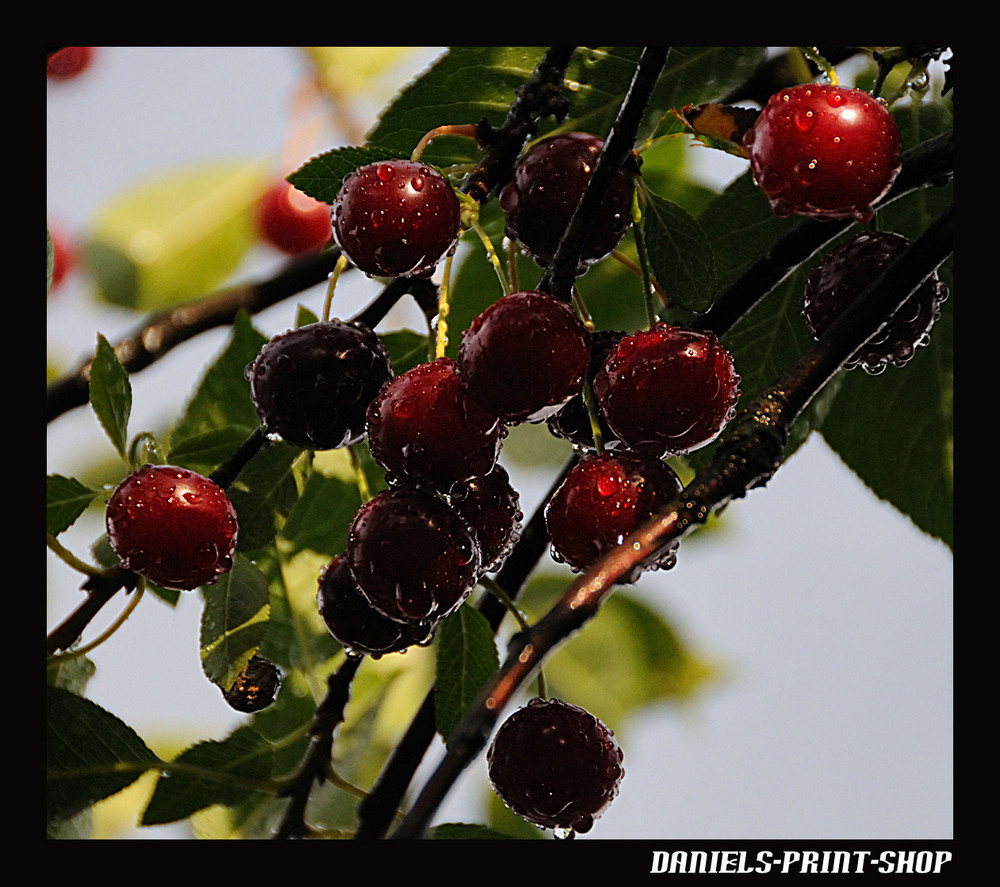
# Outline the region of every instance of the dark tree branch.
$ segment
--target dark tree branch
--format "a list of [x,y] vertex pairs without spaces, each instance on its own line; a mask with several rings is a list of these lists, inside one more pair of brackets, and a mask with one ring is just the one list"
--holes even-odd
[[872,337],[903,302],[952,253],[953,222],[950,208],[874,280],[809,353],[794,363],[777,382],[744,408],[723,440],[711,463],[684,489],[679,500],[645,524],[568,587],[558,602],[534,625],[514,637],[506,659],[451,736],[446,753],[392,838],[422,838],[433,816],[458,776],[481,751],[510,700],[552,651],[593,618],[618,581],[669,544],[677,542],[726,503],[744,496],[752,489],[765,485],[780,467],[791,429],[801,412],[860,345]]
[[630,157],[638,136],[638,130],[652,94],[669,54],[669,47],[644,47],[628,91],[596,162],[593,172],[556,249],[553,259],[542,275],[537,287],[540,291],[549,293],[567,302],[571,300],[573,284],[579,275],[579,262],[585,240],[591,224],[606,196],[615,177]]

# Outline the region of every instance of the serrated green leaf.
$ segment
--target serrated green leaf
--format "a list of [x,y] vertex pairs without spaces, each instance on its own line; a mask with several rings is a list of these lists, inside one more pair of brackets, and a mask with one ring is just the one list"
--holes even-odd
[[702,312],[709,308],[717,288],[715,257],[710,244],[697,220],[683,207],[647,191],[643,204],[643,235],[652,272],[673,306],[692,312]]
[[333,204],[339,192],[343,179],[358,167],[382,160],[408,157],[410,152],[402,153],[392,148],[386,148],[371,144],[360,147],[343,147],[330,150],[314,157],[285,178],[299,190],[319,201],[329,204]]
[[73,524],[101,492],[90,488],[73,478],[56,474],[47,476],[47,495],[46,510],[47,532],[56,537]]
[[161,762],[132,728],[117,717],[90,700],[60,688],[48,686],[46,690],[46,754],[47,776],[46,791],[47,819],[49,823],[68,818],[131,784],[146,770]]
[[87,265],[96,282],[98,297],[118,306],[144,311],[171,306],[203,295],[217,288],[237,267],[249,249],[256,243],[255,204],[270,183],[268,163],[261,161],[224,161],[197,165],[160,174],[134,185],[108,203],[96,214],[87,249]]
[[132,389],[128,374],[104,334],[98,334],[98,342],[90,374],[89,396],[92,407],[106,433],[120,455],[126,459],[128,427],[132,404]]
[[243,374],[246,366],[254,360],[267,338],[255,329],[247,316],[241,313],[233,322],[228,341],[219,355],[205,371],[194,394],[170,434],[171,458],[175,449],[186,447],[190,441],[210,432],[228,431],[243,438],[260,425],[251,399],[249,383]]
[[498,666],[498,655],[493,632],[484,616],[466,602],[442,623],[436,634],[436,668],[435,699],[437,728],[446,741],[486,682]]
[[302,451],[282,442],[273,442],[254,456],[226,491],[237,513],[239,524],[238,550],[245,552],[260,549],[270,544],[275,536],[279,521],[287,517],[298,496],[298,491],[293,464]]
[[216,584],[205,588],[205,603],[202,616],[200,638],[202,666],[207,677],[224,690],[230,689],[247,663],[260,646],[267,632],[270,612],[270,599],[267,581],[259,569],[245,557],[236,555],[232,570],[220,578]]
[[174,822],[188,817],[200,810],[215,804],[227,805],[245,801],[248,793],[247,780],[261,780],[270,778],[274,754],[273,747],[250,727],[240,727],[224,740],[200,742],[181,753],[173,763],[183,765],[184,769],[174,768],[161,775],[141,819],[141,825],[150,826]]

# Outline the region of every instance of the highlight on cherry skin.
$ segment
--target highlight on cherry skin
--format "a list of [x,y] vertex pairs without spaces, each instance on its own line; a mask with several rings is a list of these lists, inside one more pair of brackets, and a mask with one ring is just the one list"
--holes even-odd
[[114,490],[106,505],[106,525],[109,542],[124,568],[135,572],[163,588],[188,590],[215,583],[221,575],[231,570],[238,531],[237,514],[226,493],[209,478],[177,466],[147,464],[129,474]]

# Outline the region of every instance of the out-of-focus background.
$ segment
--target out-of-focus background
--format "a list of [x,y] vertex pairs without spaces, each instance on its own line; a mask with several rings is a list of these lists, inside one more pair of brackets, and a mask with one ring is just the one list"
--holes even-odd
[[[718,536],[684,545],[675,570],[644,577],[635,593],[667,614],[694,648],[720,669],[708,691],[687,705],[662,705],[645,710],[621,732],[627,774],[619,796],[591,833],[595,838],[732,839],[745,838],[950,839],[953,827],[953,562],[951,553],[869,492],[815,434],[767,486],[728,508]],[[81,78],[47,86],[47,213],[50,224],[74,238],[107,201],[143,178],[201,159],[270,159],[277,177],[337,144],[358,144],[377,112],[400,86],[434,59],[442,48],[385,48],[392,61],[357,47],[342,106],[317,105],[302,86],[308,65],[295,47],[104,47]],[[201,673],[198,651],[199,600],[191,594],[173,610],[148,597],[116,636],[100,649],[88,694],[145,737],[179,744],[224,736],[241,721]],[[86,280],[73,273],[48,301],[48,357],[69,366],[94,348],[98,331],[113,342],[136,325],[136,315],[89,299]],[[226,330],[203,335],[136,377],[132,429],[164,427],[180,410],[202,368],[222,348]],[[88,466],[94,452],[112,452],[92,411],[83,407],[48,424],[47,472],[72,475]],[[148,782],[100,806],[99,833],[108,837],[184,838],[183,826],[134,829],[135,803]],[[440,812],[437,821],[483,821],[485,767],[473,765]],[[48,555],[47,630],[51,630],[81,600],[79,577]],[[253,319],[268,335],[292,326],[297,303],[320,312],[322,285]],[[547,489],[549,473],[505,462],[529,514]],[[740,161],[696,148],[706,181],[722,184],[746,168]],[[263,246],[239,272],[247,279],[266,276],[284,260]],[[102,528],[86,518],[62,537],[69,547],[84,553]],[[337,301],[362,306],[372,294],[369,282],[345,276]],[[381,328],[423,327],[403,306]]]

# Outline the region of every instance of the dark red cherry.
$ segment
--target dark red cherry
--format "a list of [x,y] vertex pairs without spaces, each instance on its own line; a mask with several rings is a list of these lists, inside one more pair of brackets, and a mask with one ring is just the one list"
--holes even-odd
[[336,242],[354,265],[370,276],[396,277],[406,275],[428,277],[455,246],[460,233],[461,213],[459,201],[452,186],[442,174],[426,164],[418,161],[393,159],[362,166],[346,177],[332,207],[332,225]]
[[688,453],[713,441],[735,414],[740,378],[734,368],[732,358],[714,334],[662,323],[624,337],[611,351],[593,383],[595,399],[608,425],[626,447],[663,457]]
[[571,834],[588,832],[616,797],[624,775],[623,754],[613,732],[586,710],[557,699],[535,698],[509,716],[498,729],[487,751],[488,774],[497,795],[518,816],[543,828],[558,829]]
[[365,433],[366,411],[384,383],[392,377],[392,368],[389,356],[381,341],[372,330],[359,323],[331,320],[306,325],[274,336],[261,350],[246,372],[251,385],[251,397],[266,433],[296,446],[316,450],[334,449],[360,441]]
[[[603,556],[622,543],[625,538],[678,497],[684,486],[671,467],[656,457],[628,451],[607,451],[601,454],[585,456],[571,470],[545,506],[545,520],[554,558],[569,564],[574,570],[585,571]],[[676,559],[676,543],[659,554],[655,561],[641,565],[641,569],[672,567]],[[638,573],[634,573],[626,578],[631,581]]]
[[[907,237],[891,232],[873,232],[860,235],[836,248],[816,265],[807,278],[803,294],[803,317],[817,340],[870,283],[874,281],[889,263],[911,245]],[[935,271],[900,307],[876,335],[857,350],[845,364],[845,369],[860,366],[869,374],[878,374],[888,365],[903,366],[912,358],[917,347],[927,344],[931,328],[940,316],[941,305],[948,297],[948,290]]]
[[458,608],[476,585],[480,572],[481,558],[478,545],[467,522],[431,491],[401,487],[382,491],[359,509],[350,526],[344,556],[356,583],[373,606],[390,619],[416,625],[434,624]]
[[591,334],[570,305],[546,293],[530,291],[505,295],[480,313],[463,334],[457,360],[458,371],[470,396],[488,411],[500,417],[505,423],[540,422],[555,413],[581,390],[590,358]]
[[323,570],[319,578],[317,601],[319,613],[331,635],[342,645],[349,654],[370,656],[377,658],[388,653],[400,651],[427,638],[428,632],[389,618],[374,608],[358,587],[343,556],[336,556]]
[[[516,241],[542,268],[549,264],[586,187],[603,146],[603,139],[587,133],[571,132],[545,138],[530,147],[519,161],[513,177],[500,192],[498,202],[505,214],[507,235]],[[579,269],[581,273],[590,265],[610,254],[620,243],[631,221],[631,185],[626,173],[619,172],[592,223],[582,251]]]
[[449,504],[467,521],[474,533],[480,548],[482,561],[481,572],[493,572],[499,569],[518,537],[523,516],[518,493],[513,489],[507,471],[498,463],[489,474],[473,479],[461,487],[453,489]]
[[427,485],[447,494],[453,487],[489,473],[496,463],[505,429],[498,417],[479,406],[465,391],[452,359],[443,357],[414,367],[386,384],[368,410],[367,425],[369,444],[373,457],[385,470],[391,482]]

